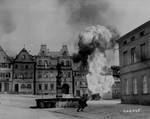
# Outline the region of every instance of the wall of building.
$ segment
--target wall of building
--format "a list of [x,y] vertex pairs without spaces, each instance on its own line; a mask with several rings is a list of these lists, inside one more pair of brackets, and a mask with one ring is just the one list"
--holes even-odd
[[[127,74],[122,75],[121,77],[122,81],[121,79],[122,82],[121,83],[122,99],[121,97],[122,103],[136,103],[143,104],[147,103],[147,104],[149,103],[150,105],[150,100],[147,98],[150,98],[150,80],[148,80],[150,77],[150,70],[148,67],[147,69],[139,70],[140,71],[131,72]],[[143,82],[143,76],[146,76],[147,78],[147,93],[144,93],[143,90],[144,90],[143,87],[144,89]],[[137,80],[137,94],[134,94],[133,86],[134,86],[133,82],[134,81],[132,80],[136,78]],[[127,91],[126,80],[130,81],[129,82],[128,94],[125,92]]]
[[[121,89],[121,99],[122,103],[127,103],[146,104],[150,104],[149,97],[150,99],[150,86],[149,88],[150,81],[148,80],[150,76],[150,23],[148,22],[143,25],[130,32],[126,35],[119,39],[119,51],[120,65],[121,69],[120,69]],[[132,49],[135,48],[134,50]]]
[[[16,93],[28,93],[33,94],[34,92],[34,80],[35,76],[34,71],[35,70],[34,67],[34,63],[23,63],[25,62],[17,63],[19,62],[14,62],[13,75],[13,92]],[[16,90],[17,87],[14,86],[17,84],[18,84],[18,90],[17,88]],[[29,68],[26,68],[27,67]]]

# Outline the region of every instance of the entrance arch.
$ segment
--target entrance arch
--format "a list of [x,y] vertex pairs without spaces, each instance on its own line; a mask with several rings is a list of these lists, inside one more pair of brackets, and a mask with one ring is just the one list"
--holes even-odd
[[67,84],[63,84],[62,89],[62,93],[65,94],[69,94],[69,85]]

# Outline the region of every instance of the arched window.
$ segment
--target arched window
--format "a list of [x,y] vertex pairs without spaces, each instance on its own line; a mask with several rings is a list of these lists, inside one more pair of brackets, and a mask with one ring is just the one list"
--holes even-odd
[[137,94],[138,93],[137,90],[137,79],[135,77],[133,80],[133,94]]
[[148,83],[147,85],[148,81],[147,83],[147,78],[144,74],[142,77],[143,90],[143,94],[147,94],[148,92]]

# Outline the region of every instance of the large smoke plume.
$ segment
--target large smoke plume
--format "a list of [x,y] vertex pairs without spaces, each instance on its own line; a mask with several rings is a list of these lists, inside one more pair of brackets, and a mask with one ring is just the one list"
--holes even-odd
[[113,83],[113,79],[111,75],[110,70],[108,65],[110,61],[107,56],[107,52],[105,51],[111,50],[113,51],[117,43],[116,40],[117,40],[119,36],[118,32],[115,31],[117,30],[110,29],[103,26],[97,25],[98,26],[93,26],[87,27],[84,31],[79,34],[79,38],[78,45],[79,49],[78,53],[73,55],[74,62],[81,62],[83,67],[84,66],[89,67],[89,72],[90,72],[87,76],[88,81],[95,86],[94,88],[94,92],[98,92],[102,94],[107,92],[111,90],[111,86]]
[[[89,87],[93,92],[98,92],[102,94],[110,90],[113,80],[110,74],[110,69],[108,65],[111,62],[112,58],[111,56],[108,56],[108,54],[112,55],[115,50],[116,42],[119,36],[119,34],[115,27],[113,26],[113,22],[118,20],[120,18],[116,17],[118,13],[118,12],[111,8],[110,1],[106,0],[58,0],[59,4],[65,8],[68,20],[67,19],[67,23],[71,26],[71,28],[76,30],[77,34],[78,33],[80,29],[82,31],[79,35],[77,43],[76,43],[78,47],[78,53],[74,54],[73,55],[74,62],[80,62],[82,63],[82,67],[88,67],[89,72],[87,76]],[[108,53],[110,50],[113,53]]]
[[115,33],[114,30],[111,30],[111,31],[107,29],[107,28],[103,26],[98,25],[96,26],[87,27],[84,31],[79,34],[79,39],[78,44],[79,50],[78,54],[74,54],[73,56],[74,62],[78,62],[81,61],[83,65],[87,65],[88,63],[88,58],[92,60],[93,56],[93,54],[97,49],[101,54],[102,52],[105,56],[105,50],[107,49],[111,49],[115,46],[116,42],[116,37],[119,35]]

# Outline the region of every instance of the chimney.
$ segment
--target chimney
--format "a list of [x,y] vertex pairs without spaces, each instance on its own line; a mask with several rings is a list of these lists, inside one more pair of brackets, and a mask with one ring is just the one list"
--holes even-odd
[[46,55],[47,53],[47,45],[43,44],[41,46],[40,53],[38,54],[42,55]]

